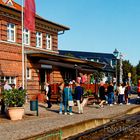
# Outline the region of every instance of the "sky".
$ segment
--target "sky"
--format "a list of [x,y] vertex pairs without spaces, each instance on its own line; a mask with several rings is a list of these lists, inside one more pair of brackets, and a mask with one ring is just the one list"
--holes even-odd
[[[63,35],[59,35],[59,49],[64,50],[83,51],[90,52],[109,53],[113,53],[116,47],[119,52],[123,54],[123,60],[129,60],[132,65],[137,65],[140,59],[140,0],[35,0],[36,4],[36,10],[39,15],[48,20],[61,24],[70,28],[70,30],[66,31]],[[21,4],[21,0],[13,0],[20,4]]]

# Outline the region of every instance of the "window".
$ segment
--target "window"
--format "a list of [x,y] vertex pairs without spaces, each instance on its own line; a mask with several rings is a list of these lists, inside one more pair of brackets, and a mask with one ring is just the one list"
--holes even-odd
[[7,40],[13,42],[15,42],[15,24],[8,23],[7,28]]
[[8,82],[8,84],[16,84],[16,78],[15,77],[5,76],[1,76],[0,78],[0,82],[3,83],[4,83],[5,80],[9,81]]
[[30,43],[30,34],[29,30],[25,29],[23,31],[23,42],[25,45],[29,45]]
[[90,60],[90,61],[95,62],[99,62],[99,59],[97,58],[93,58],[91,59]]
[[26,73],[27,79],[31,79],[31,69],[27,68]]
[[37,48],[41,48],[42,46],[42,33],[38,32],[36,34],[36,46]]
[[52,46],[52,36],[48,34],[46,36],[46,49],[47,49],[51,50]]

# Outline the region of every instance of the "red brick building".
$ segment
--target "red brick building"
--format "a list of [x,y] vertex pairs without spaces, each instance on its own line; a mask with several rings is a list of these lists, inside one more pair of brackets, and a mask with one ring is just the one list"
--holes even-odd
[[[25,87],[28,91],[29,94],[33,94],[40,93],[42,83],[47,82],[54,83],[58,83],[65,79],[76,79],[77,73],[82,72],[89,74],[94,72],[95,69],[101,70],[104,65],[100,63],[92,62],[87,61],[72,57],[59,55],[58,50],[58,35],[65,32],[65,31],[70,29],[65,26],[49,21],[37,15],[36,16],[36,21],[35,26],[36,30],[35,32],[31,32],[25,29],[23,33],[24,37],[25,57],[25,72],[26,70],[25,79]],[[21,16],[21,6],[16,3],[12,1],[8,1],[7,3],[4,3],[3,0],[0,0],[0,81],[8,80],[10,84],[15,83],[17,87],[22,80],[22,37]]]

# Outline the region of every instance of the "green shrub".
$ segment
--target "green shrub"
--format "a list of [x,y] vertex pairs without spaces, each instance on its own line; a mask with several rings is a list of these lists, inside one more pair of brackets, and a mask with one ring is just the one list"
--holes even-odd
[[84,89],[84,92],[83,97],[87,97],[93,95],[92,92],[92,90],[90,89],[88,90]]
[[11,90],[4,90],[2,93],[2,94],[4,101],[5,105],[9,107],[22,107],[24,105],[25,101],[26,90],[22,90],[15,89]]

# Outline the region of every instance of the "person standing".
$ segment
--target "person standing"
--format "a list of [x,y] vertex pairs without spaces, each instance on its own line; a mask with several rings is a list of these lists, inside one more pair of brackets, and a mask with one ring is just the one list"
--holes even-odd
[[129,97],[128,97],[131,93],[131,87],[129,83],[126,83],[125,92],[125,102],[128,106],[130,104],[129,101]]
[[9,85],[7,80],[6,79],[4,86],[4,90],[12,90],[12,87]]
[[62,114],[63,102],[63,94],[64,86],[64,82],[61,82],[58,88],[59,88],[58,91],[59,89],[60,99],[60,105],[59,114]]
[[137,89],[138,97],[139,99],[140,97],[140,80],[139,78],[138,83]]
[[124,104],[123,103],[124,94],[125,90],[125,86],[124,85],[120,83],[118,89],[117,88],[118,94],[119,98],[118,96],[119,100],[120,105]]
[[78,107],[78,111],[79,115],[81,113],[83,113],[83,107],[81,103],[82,101],[83,89],[78,82],[77,84],[76,82],[75,93],[75,97]]
[[21,81],[19,84],[18,90],[23,90],[23,87]]
[[108,87],[107,86],[108,98],[108,103],[111,107],[113,105],[114,93],[114,87],[112,82],[111,81]]
[[[66,81],[65,86],[63,94],[63,98],[64,108],[64,114],[67,115],[68,105],[68,101],[73,101],[72,93],[72,89],[70,87],[68,81],[67,83]],[[72,106],[69,106],[69,114],[72,115],[73,115],[72,112]]]
[[15,84],[13,84],[11,85],[12,89],[12,90],[16,89],[16,88]]
[[99,105],[101,107],[103,107],[103,103],[105,103],[106,102],[105,91],[104,83],[102,82],[100,83],[99,92],[99,97],[101,101]]
[[52,106],[51,101],[50,103],[51,93],[51,88],[50,84],[46,82],[45,88],[45,92],[48,106],[48,108],[51,108]]

